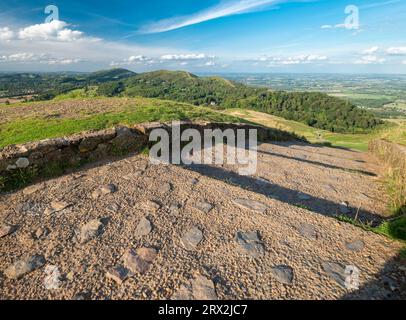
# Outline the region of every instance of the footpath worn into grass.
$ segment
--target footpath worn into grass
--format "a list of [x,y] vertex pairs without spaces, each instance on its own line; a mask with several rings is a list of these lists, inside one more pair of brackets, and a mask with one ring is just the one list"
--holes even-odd
[[[6,299],[214,299],[406,299],[406,275],[405,262],[400,255],[402,243],[333,218],[342,215],[367,222],[381,219],[386,208],[385,193],[375,176],[380,166],[364,153],[292,142],[260,144],[256,176],[240,176],[236,165],[204,165],[198,166],[152,165],[146,155],[133,156],[114,162],[109,161],[11,193],[0,195],[0,219],[3,235],[0,242],[0,297]],[[359,290],[345,288],[346,268],[359,271]],[[46,289],[56,273],[58,290]],[[18,265],[28,266],[17,270]]]

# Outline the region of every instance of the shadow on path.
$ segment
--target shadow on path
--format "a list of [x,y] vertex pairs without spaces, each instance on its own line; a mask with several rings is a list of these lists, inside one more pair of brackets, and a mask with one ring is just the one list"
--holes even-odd
[[[357,290],[348,293],[340,298],[346,300],[406,300],[406,281],[404,268],[406,267],[406,260],[399,255],[394,258],[386,262],[384,266],[375,279],[364,284]],[[361,274],[361,280],[362,278],[362,270],[360,270]],[[403,265],[403,271],[400,269]]]
[[[227,170],[223,168],[215,166],[191,164],[193,165],[182,165],[183,168],[188,170],[193,171],[205,176],[222,181],[231,185],[237,186],[242,188],[268,197],[295,206],[304,206],[313,212],[327,216],[337,216],[341,214],[340,208],[340,204],[334,202],[326,199],[316,197],[269,182],[260,180],[249,176],[242,176],[235,172]],[[363,222],[375,225],[382,221],[382,217],[366,210],[360,209],[358,215],[359,219]],[[352,218],[358,210],[358,208],[349,207],[348,209],[352,212]],[[307,200],[301,200],[298,196],[305,196]]]
[[371,172],[357,169],[347,168],[328,164],[321,162],[295,157],[284,155],[277,153],[266,151],[258,150],[258,153],[274,156],[279,157],[286,159],[298,161],[314,165],[320,166],[331,169],[336,169],[348,172],[356,173],[375,177],[377,176],[376,174]]

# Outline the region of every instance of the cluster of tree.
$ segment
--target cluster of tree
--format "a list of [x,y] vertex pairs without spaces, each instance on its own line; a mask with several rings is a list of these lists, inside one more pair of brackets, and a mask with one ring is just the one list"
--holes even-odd
[[91,73],[6,73],[0,74],[0,97],[14,97],[31,95],[34,96],[33,100],[49,100],[60,94],[68,92],[75,89],[80,89],[90,85],[97,85],[108,82],[120,81],[136,74],[125,69],[113,69],[111,70],[102,71]]
[[375,127],[384,123],[371,112],[359,108],[347,101],[329,96],[323,93],[309,92],[287,92],[281,91],[271,92],[267,91],[258,95],[254,95],[239,101],[225,107],[236,107],[252,109],[282,117],[286,119],[301,122],[310,126],[334,132],[361,132]]
[[209,105],[219,108],[236,108],[251,109],[279,116],[287,119],[301,122],[310,126],[335,132],[362,132],[373,128],[383,122],[372,113],[359,108],[347,101],[323,93],[309,92],[294,92],[274,91],[264,88],[255,88],[216,77],[206,77],[200,78],[192,74],[184,72],[157,71],[137,75],[124,80],[124,88],[120,85],[120,91],[122,95],[150,97],[185,102],[197,105]]

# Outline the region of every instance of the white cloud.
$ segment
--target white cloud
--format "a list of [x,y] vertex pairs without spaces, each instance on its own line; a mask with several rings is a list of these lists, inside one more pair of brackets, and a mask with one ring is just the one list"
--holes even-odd
[[54,60],[45,61],[42,63],[46,63],[50,65],[67,65],[76,64],[82,61],[79,59],[52,59]]
[[363,51],[362,54],[370,55],[377,52],[379,49],[379,47],[378,46],[374,46],[370,48]]
[[402,64],[406,65],[406,60],[404,60],[403,59]]
[[391,47],[387,49],[387,53],[391,55],[406,55],[406,47]]
[[35,63],[55,65],[55,64],[66,65],[71,64],[78,63],[82,60],[78,59],[56,58],[52,57],[48,54],[43,53],[41,54],[37,54],[29,52],[18,52],[20,53],[15,53],[8,55],[4,55],[0,56],[0,62],[17,63]]
[[2,27],[4,28],[0,28],[0,40],[10,40],[14,38],[14,33],[11,29],[7,27]]
[[308,64],[320,62],[328,60],[328,56],[313,54],[309,54],[311,55],[302,55],[287,57],[274,57],[264,56],[260,57],[257,61],[262,62],[269,62],[269,64],[274,65],[289,65]]
[[214,66],[217,64],[213,61],[209,61],[205,63],[205,66]]
[[144,27],[139,31],[142,33],[157,33],[169,31],[192,25],[219,18],[249,12],[260,8],[266,6],[284,2],[283,0],[229,0],[227,1],[223,1],[218,5],[209,9],[192,15],[168,19],[165,19]]
[[191,53],[193,54],[169,54],[161,56],[161,60],[201,60],[214,58],[214,56],[203,54],[204,53],[195,54]]
[[53,41],[70,42],[80,40],[101,40],[96,38],[85,38],[84,33],[80,31],[74,30],[67,28],[69,26],[66,22],[57,20],[53,20],[52,22],[32,25],[19,30],[18,35],[19,40],[34,40]]
[[355,64],[380,64],[385,62],[386,60],[385,58],[381,58],[376,56],[377,55],[366,55],[355,61]]
[[322,24],[321,29],[331,29],[334,27],[331,25],[323,25]]
[[142,55],[132,55],[130,57],[117,62],[115,61],[113,61],[109,64],[112,66],[126,66],[138,64],[150,64],[155,62],[150,58],[146,56]]
[[334,25],[324,24],[326,25],[322,25],[321,28],[322,29],[334,29],[347,28],[346,24],[338,24]]

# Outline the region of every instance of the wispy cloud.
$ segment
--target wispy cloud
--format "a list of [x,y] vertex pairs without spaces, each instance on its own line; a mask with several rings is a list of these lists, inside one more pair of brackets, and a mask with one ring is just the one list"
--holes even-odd
[[185,16],[161,20],[145,26],[138,31],[142,33],[146,34],[151,33],[159,33],[169,31],[215,19],[228,16],[245,13],[260,9],[270,5],[271,5],[288,1],[286,0],[227,0],[214,7],[208,9],[189,16]]

